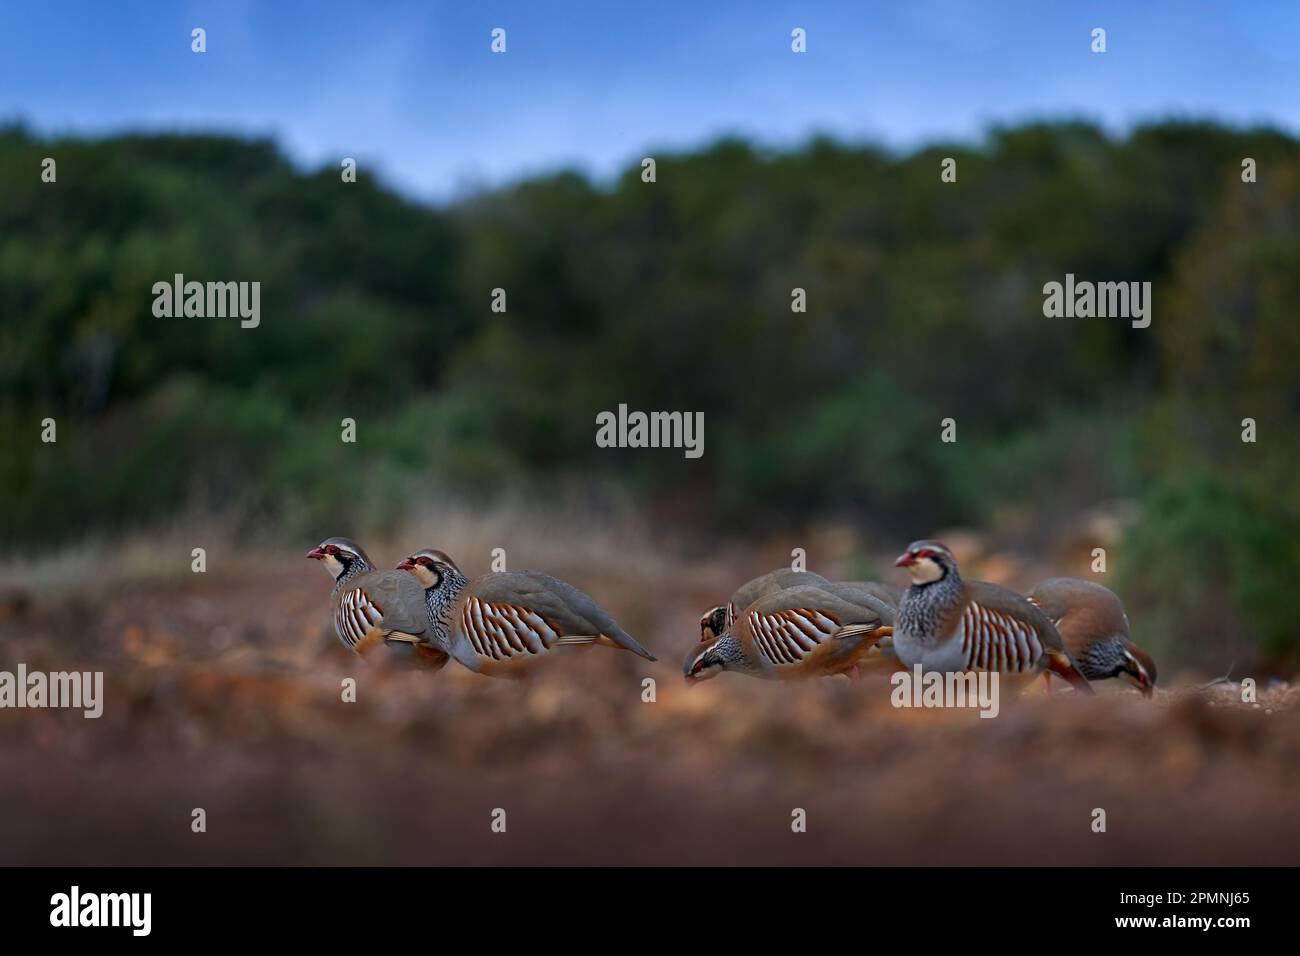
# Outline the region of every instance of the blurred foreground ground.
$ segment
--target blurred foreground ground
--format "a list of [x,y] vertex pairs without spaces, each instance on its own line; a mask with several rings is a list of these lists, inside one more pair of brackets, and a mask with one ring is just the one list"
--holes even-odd
[[[183,573],[104,582],[87,591],[54,581],[31,601],[10,600],[0,621],[0,668],[105,670],[106,707],[99,721],[60,711],[0,710],[0,864],[384,864],[1015,864],[1300,864],[1300,687],[1262,679],[1258,705],[1244,705],[1232,684],[1198,692],[1192,680],[1175,676],[1150,703],[1118,686],[1102,686],[1097,700],[1004,691],[1001,716],[893,710],[885,677],[779,685],[728,675],[691,689],[680,681],[680,660],[697,634],[698,614],[759,566],[735,567],[703,557],[698,567],[662,566],[616,545],[623,559],[587,554],[579,567],[558,557],[517,563],[565,575],[602,601],[662,658],[657,665],[601,649],[579,650],[557,667],[524,685],[490,681],[450,667],[435,675],[384,672],[347,656],[328,629],[328,578],[296,551],[235,568],[214,552],[207,574]],[[342,703],[339,683],[349,675],[359,679],[359,702]],[[207,833],[190,832],[194,807],[207,810]],[[791,833],[791,811],[807,810],[807,833]],[[490,831],[493,809],[506,809],[507,833]],[[641,679],[657,680],[657,702],[643,703]],[[1106,809],[1107,833],[1091,832],[1092,810]],[[402,556],[389,548],[373,557],[389,565]]]

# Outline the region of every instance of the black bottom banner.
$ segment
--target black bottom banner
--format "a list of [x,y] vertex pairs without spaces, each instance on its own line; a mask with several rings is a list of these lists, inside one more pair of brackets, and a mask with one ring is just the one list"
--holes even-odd
[[79,944],[150,939],[211,944],[238,943],[283,934],[300,943],[399,942],[439,921],[483,933],[493,944],[514,936],[539,941],[561,929],[598,940],[603,933],[735,940],[786,922],[793,928],[807,921],[861,929],[914,926],[926,941],[967,939],[986,932],[1034,933],[1037,923],[1047,939],[1179,940],[1198,935],[1229,945],[1261,930],[1270,936],[1293,924],[1293,869],[618,869],[456,869],[38,868],[0,870],[0,914],[8,940],[76,935]]

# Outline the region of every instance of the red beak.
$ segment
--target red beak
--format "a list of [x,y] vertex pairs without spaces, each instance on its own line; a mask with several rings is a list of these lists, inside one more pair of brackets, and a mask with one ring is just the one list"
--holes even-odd
[[324,555],[320,548],[314,548],[305,555],[306,558],[311,559],[320,559],[324,557]]
[[894,564],[895,567],[908,567],[917,563],[915,558],[909,553],[905,553],[897,558]]
[[1143,697],[1149,699],[1153,698],[1154,688],[1150,685],[1146,685],[1140,689]]
[[398,565],[398,570],[411,570],[415,568],[415,564],[409,557]]

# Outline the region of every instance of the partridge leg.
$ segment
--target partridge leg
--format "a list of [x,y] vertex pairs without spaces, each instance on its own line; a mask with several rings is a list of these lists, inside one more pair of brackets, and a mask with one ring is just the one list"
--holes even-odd
[[412,646],[416,654],[417,663],[421,668],[434,671],[440,670],[448,661],[448,655],[437,649],[423,644],[417,644]]
[[1089,682],[1075,667],[1070,660],[1063,652],[1049,653],[1048,662],[1048,668],[1075,687],[1076,691],[1091,696],[1095,695],[1095,691],[1091,687]]

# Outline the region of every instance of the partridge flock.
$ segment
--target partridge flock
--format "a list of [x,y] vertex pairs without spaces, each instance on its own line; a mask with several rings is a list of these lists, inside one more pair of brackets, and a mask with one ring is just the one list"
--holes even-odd
[[534,664],[566,646],[601,645],[631,651],[651,661],[657,660],[588,596],[567,583],[537,572],[493,572],[471,581],[463,575],[450,557],[441,551],[426,549],[413,553],[393,571],[378,571],[358,545],[345,538],[332,537],[307,553],[306,557],[322,561],[335,582],[331,595],[336,635],[345,646],[364,657],[375,647],[408,644],[426,667],[441,668],[450,656],[470,670],[490,677],[521,678]]
[[[1094,693],[1089,682],[1120,677],[1150,696],[1157,676],[1153,659],[1130,640],[1128,619],[1118,597],[1100,584],[1056,577],[1040,583],[1026,596],[992,583],[963,580],[952,552],[938,541],[915,541],[894,563],[912,579],[906,591],[872,581],[833,582],[812,572],[782,567],[740,586],[728,601],[700,617],[700,639],[686,656],[682,669],[688,684],[708,679],[726,671],[777,680],[843,675],[855,680],[868,655],[892,668],[921,668],[926,672],[988,671],[1008,674],[1055,675],[1086,695]],[[415,665],[438,670],[451,659],[477,674],[514,680],[526,676],[539,662],[563,656],[570,647],[599,646],[628,651],[653,662],[655,658],[590,597],[568,583],[538,572],[495,572],[470,580],[446,553],[428,548],[413,552],[393,570],[378,570],[358,545],[348,539],[333,536],[306,554],[322,563],[335,581],[331,595],[334,629],[342,644],[364,658],[380,647],[404,653]]]

